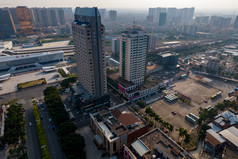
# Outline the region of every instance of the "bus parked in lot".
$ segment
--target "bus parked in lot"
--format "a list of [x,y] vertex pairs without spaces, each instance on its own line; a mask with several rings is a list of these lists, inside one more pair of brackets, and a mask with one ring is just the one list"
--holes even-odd
[[215,99],[217,96],[217,94],[213,94],[215,95],[211,96],[211,100]]
[[191,117],[188,115],[187,116],[186,114],[185,119],[190,122],[194,125],[196,125],[196,120],[195,120]]
[[200,118],[192,113],[189,113],[189,116],[195,120],[196,120],[196,121]]

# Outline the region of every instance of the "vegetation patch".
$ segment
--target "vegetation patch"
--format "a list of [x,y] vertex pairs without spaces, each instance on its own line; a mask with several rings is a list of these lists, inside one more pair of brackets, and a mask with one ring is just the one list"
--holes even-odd
[[46,84],[47,83],[45,78],[41,78],[41,79],[30,81],[22,83],[19,83],[17,86],[17,87],[19,90],[22,89],[36,86]]
[[68,88],[70,85],[71,84],[76,82],[77,81],[77,77],[76,76],[72,76],[68,78],[63,80],[61,83],[61,86],[65,88]]
[[[24,114],[24,110],[22,106],[16,99],[13,100],[5,104],[10,106],[9,107],[7,110],[7,115],[6,113],[7,118],[5,120],[4,139],[3,141],[10,145],[10,144],[14,145],[14,148],[9,150],[9,154],[8,158],[11,159],[16,158],[27,159],[27,153],[25,145],[25,125]],[[1,143],[2,144],[3,144],[2,140]]]
[[39,112],[38,108],[35,104],[34,102],[33,111],[33,112],[35,119],[37,131],[39,143],[40,143],[42,158],[45,159],[51,159],[51,156],[50,155],[48,146],[46,137],[43,126],[41,121]]
[[71,40],[68,45],[74,45],[74,41],[72,40]]
[[56,132],[57,130],[57,134],[60,139],[60,144],[61,142],[62,149],[68,159],[77,159],[75,158],[85,159],[86,157],[84,150],[85,145],[85,141],[83,137],[79,134],[75,133],[75,131],[77,127],[74,123],[70,122],[69,121],[69,115],[66,111],[64,105],[58,92],[56,88],[54,87],[47,87],[44,91],[44,96],[45,102],[48,108],[49,108],[49,112],[53,120],[57,127]]

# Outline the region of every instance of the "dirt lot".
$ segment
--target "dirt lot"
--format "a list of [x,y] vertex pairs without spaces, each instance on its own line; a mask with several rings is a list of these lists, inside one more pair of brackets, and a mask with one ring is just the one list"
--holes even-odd
[[219,89],[206,85],[189,78],[187,78],[187,79],[176,82],[176,87],[174,87],[174,91],[175,90],[179,92],[192,99],[192,102],[195,102],[196,104],[200,104],[204,102],[206,100],[210,99],[211,96],[220,91]]

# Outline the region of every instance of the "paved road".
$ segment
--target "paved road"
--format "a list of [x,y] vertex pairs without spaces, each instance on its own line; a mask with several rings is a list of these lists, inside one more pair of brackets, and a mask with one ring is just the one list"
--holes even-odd
[[54,124],[50,122],[49,121],[50,117],[51,118],[45,106],[43,111],[41,108],[40,110],[40,114],[43,118],[42,117],[42,122],[44,129],[44,130],[46,134],[47,141],[49,148],[49,149],[52,159],[64,159],[66,158],[64,154],[61,150],[61,146],[58,140],[56,133],[57,132],[50,127]]
[[84,138],[85,139],[86,147],[86,158],[89,159],[109,159],[109,156],[101,157],[101,155],[106,151],[102,150],[98,150],[98,149],[95,144],[93,140],[94,139],[94,135],[90,127],[88,126],[83,126],[85,127],[81,127],[78,131]]
[[[40,159],[41,153],[36,130],[33,113],[32,106],[32,97],[34,97],[37,99],[42,99],[43,97],[43,91],[47,86],[56,85],[54,84],[47,84],[49,85],[44,85],[39,87],[23,90],[25,91],[10,93],[12,94],[3,95],[1,96],[0,103],[8,102],[9,101],[16,98],[18,99],[20,103],[22,103],[25,110],[26,130],[26,145],[29,159]],[[48,125],[43,119],[43,124],[46,129],[47,141],[51,144],[49,145],[50,153],[53,154],[62,154],[61,150],[59,147],[57,139],[55,138],[55,134],[53,134],[53,136],[50,128],[50,131],[47,127]],[[29,128],[28,123],[32,121],[33,126]],[[56,159],[61,159],[60,157]],[[50,136],[52,135],[52,139]]]

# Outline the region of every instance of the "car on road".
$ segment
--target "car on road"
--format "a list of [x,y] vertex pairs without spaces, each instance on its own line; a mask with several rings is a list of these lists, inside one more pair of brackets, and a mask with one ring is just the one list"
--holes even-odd
[[32,123],[30,121],[29,123],[29,127],[32,127]]
[[172,114],[175,115],[178,113],[176,111],[172,111]]
[[205,100],[204,103],[208,103],[208,100]]
[[53,121],[51,120],[53,119],[49,118],[49,122]]

